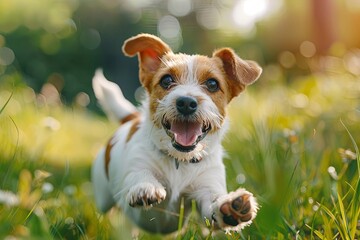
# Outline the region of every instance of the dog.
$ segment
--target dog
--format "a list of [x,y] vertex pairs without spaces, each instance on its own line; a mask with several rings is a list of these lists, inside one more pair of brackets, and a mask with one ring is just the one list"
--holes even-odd
[[231,100],[238,95],[249,85],[258,79],[262,70],[256,62],[242,59],[230,48],[222,48],[214,51],[212,57],[199,55],[175,54],[166,43],[156,36],[148,34],[140,34],[125,41],[122,48],[125,55],[131,57],[137,55],[139,62],[139,79],[147,95],[140,111],[125,99],[118,85],[106,80],[101,70],[97,70],[93,79],[93,89],[100,104],[106,113],[113,116],[120,122],[120,126],[104,148],[99,153],[92,167],[92,178],[96,207],[104,213],[114,206],[120,207],[133,222],[146,231],[165,234],[178,230],[178,214],[182,198],[186,210],[194,199],[201,216],[213,223],[214,228],[226,231],[238,231],[250,224],[255,217],[258,209],[258,204],[253,194],[241,188],[233,192],[227,193],[225,169],[222,159],[224,152],[221,142],[229,124],[226,115],[226,107]]

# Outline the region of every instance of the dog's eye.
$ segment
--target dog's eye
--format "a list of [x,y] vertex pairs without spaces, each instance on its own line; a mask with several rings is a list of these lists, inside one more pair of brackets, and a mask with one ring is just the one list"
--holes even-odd
[[164,88],[164,89],[168,89],[172,86],[170,85],[173,85],[175,81],[173,79],[171,75],[167,74],[163,76],[160,81],[160,86]]
[[215,92],[219,90],[219,84],[217,80],[213,78],[208,79],[205,83],[205,85],[210,92]]

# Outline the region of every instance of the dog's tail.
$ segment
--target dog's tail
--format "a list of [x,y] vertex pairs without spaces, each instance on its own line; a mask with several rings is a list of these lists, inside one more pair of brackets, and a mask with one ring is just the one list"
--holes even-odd
[[93,78],[92,83],[94,92],[97,99],[102,108],[109,118],[114,118],[121,123],[125,119],[130,116],[137,115],[138,111],[135,106],[124,97],[121,90],[117,84],[109,81],[105,78],[101,69],[97,69]]

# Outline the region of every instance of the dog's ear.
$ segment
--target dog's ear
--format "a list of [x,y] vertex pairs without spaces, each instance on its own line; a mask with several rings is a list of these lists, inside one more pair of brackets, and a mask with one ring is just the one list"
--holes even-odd
[[141,83],[146,87],[147,87],[154,75],[158,69],[161,63],[161,57],[167,53],[172,52],[171,48],[159,38],[153,35],[147,34],[140,34],[131,38],[130,38],[124,42],[122,49],[125,55],[131,57],[138,54],[140,72],[139,75]]
[[248,60],[244,60],[239,57],[232,49],[228,48],[224,48],[214,51],[213,56],[220,58],[223,64],[223,68],[229,80],[229,85],[232,97],[237,96],[246,86],[251,84],[255,82],[259,77],[262,71],[262,69],[256,62]]

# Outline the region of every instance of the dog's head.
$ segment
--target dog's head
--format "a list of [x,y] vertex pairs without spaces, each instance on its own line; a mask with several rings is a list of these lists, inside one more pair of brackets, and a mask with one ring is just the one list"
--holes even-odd
[[138,55],[140,72],[139,71],[140,80],[149,97],[149,112],[153,125],[159,132],[156,144],[161,150],[180,160],[188,161],[196,157],[201,157],[209,145],[209,141],[206,141],[207,136],[215,135],[221,128],[225,120],[227,104],[247,86],[257,80],[262,70],[255,62],[241,59],[231,48],[224,48],[214,51],[212,57],[197,55],[174,54],[168,45],[157,37],[147,34],[141,34],[127,40],[123,46],[123,52],[128,56]]

